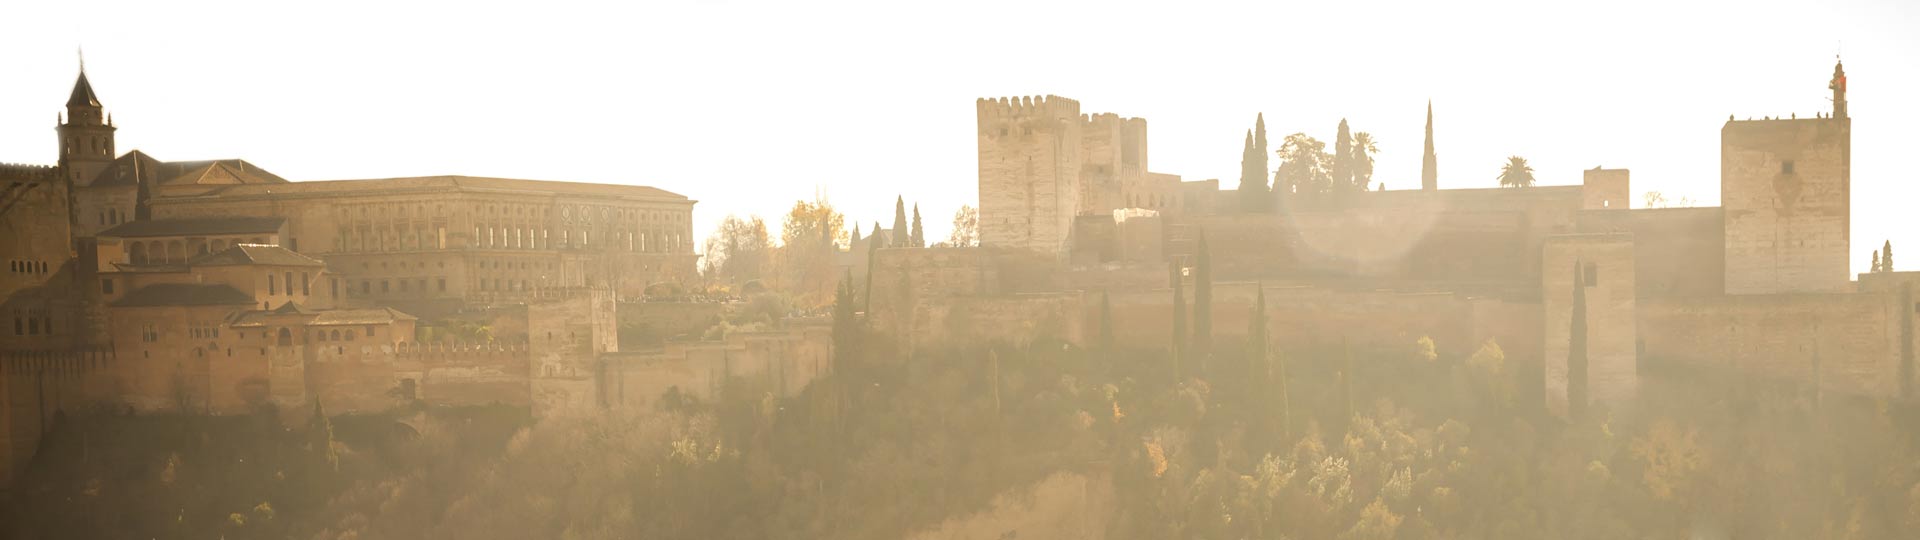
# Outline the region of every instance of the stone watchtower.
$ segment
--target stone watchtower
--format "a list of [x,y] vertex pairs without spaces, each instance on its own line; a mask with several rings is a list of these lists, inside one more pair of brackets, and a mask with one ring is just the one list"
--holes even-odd
[[114,135],[116,131],[90,84],[83,66],[67,103],[65,118],[56,128],[59,138],[59,164],[64,174],[74,187],[88,187],[113,161],[115,156]]
[[1724,210],[1725,286],[1726,294],[1767,294],[1813,292],[1841,292],[1850,290],[1850,125],[1845,98],[1846,82],[1842,67],[1837,63],[1829,86],[1833,93],[1833,114],[1804,118],[1769,118],[1758,120],[1729,120],[1722,130],[1721,199]]
[[1073,219],[1081,207],[1081,119],[1078,101],[1051,95],[977,100],[980,241],[982,246],[1027,249],[1064,257],[1071,249]]

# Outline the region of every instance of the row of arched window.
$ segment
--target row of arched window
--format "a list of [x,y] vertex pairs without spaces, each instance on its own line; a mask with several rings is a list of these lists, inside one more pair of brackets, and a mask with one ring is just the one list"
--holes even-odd
[[127,249],[128,259],[131,264],[175,264],[184,263],[189,257],[222,251],[239,243],[266,244],[266,237],[253,237],[249,239],[235,238],[222,238],[189,243],[178,239],[169,240],[129,241]]

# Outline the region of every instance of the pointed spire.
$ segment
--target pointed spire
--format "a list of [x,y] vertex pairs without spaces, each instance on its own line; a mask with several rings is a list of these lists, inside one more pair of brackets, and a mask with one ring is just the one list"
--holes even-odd
[[1422,189],[1428,191],[1437,190],[1437,160],[1435,152],[1433,129],[1433,113],[1431,100],[1428,102],[1425,133],[1425,143],[1422,170]]
[[99,108],[101,105],[87,78],[83,64],[66,107],[88,107]]

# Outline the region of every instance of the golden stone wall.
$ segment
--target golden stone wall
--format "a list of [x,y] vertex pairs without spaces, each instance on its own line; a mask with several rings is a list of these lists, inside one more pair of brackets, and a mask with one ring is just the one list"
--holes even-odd
[[1636,393],[1638,377],[1637,357],[1638,328],[1635,237],[1625,234],[1588,234],[1551,237],[1544,246],[1541,288],[1544,329],[1542,334],[1546,405],[1550,412],[1564,416],[1570,412],[1569,380],[1573,375],[1569,362],[1575,281],[1585,290],[1588,402],[1618,406],[1631,403]]
[[1844,118],[1727,121],[1722,131],[1721,162],[1721,198],[1725,220],[1726,294],[1761,294],[1795,292],[1842,292],[1850,290],[1850,119]]
[[1015,98],[981,99],[977,101],[979,224],[982,246],[1033,250],[1063,258],[1070,247],[1072,220],[1081,207],[1082,131],[1079,102],[1056,96],[1031,97],[1024,96]]

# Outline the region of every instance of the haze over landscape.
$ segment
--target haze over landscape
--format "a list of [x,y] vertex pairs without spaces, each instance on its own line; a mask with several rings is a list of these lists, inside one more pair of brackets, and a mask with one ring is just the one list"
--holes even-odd
[[[1261,111],[1276,137],[1300,131],[1327,140],[1342,117],[1379,140],[1378,177],[1390,190],[1418,187],[1424,106],[1434,101],[1441,187],[1490,187],[1507,155],[1527,156],[1545,184],[1578,184],[1580,170],[1601,166],[1632,169],[1637,206],[1644,191],[1718,204],[1718,130],[1727,117],[1811,115],[1828,107],[1821,77],[1840,52],[1855,75],[1854,272],[1867,272],[1867,252],[1883,240],[1920,245],[1920,230],[1899,211],[1914,195],[1906,127],[1920,123],[1920,46],[1920,4],[1895,0],[1823,2],[1323,2],[1206,2],[1170,9],[1155,3],[1070,2],[834,3],[737,2],[547,3],[338,2],[312,9],[241,2],[33,2],[0,5],[5,20],[40,21],[0,34],[0,68],[9,74],[0,103],[47,103],[65,94],[80,46],[122,129],[121,147],[179,159],[247,158],[293,180],[460,174],[655,185],[697,198],[696,239],[727,213],[774,216],[821,191],[859,223],[886,222],[896,193],[923,204],[931,236],[944,239],[954,207],[976,198],[971,104],[980,96],[1057,94],[1153,123],[1153,169],[1193,179],[1235,180],[1240,138]],[[6,107],[1,115],[0,162],[40,162],[49,147],[46,107]]]
[[34,2],[0,3],[0,384],[0,538],[443,539],[615,538],[909,540],[1909,538],[1920,528],[1920,272],[1913,264],[1913,156],[1920,134],[1920,4],[1911,1],[1206,3],[340,2],[309,6],[236,2]]

